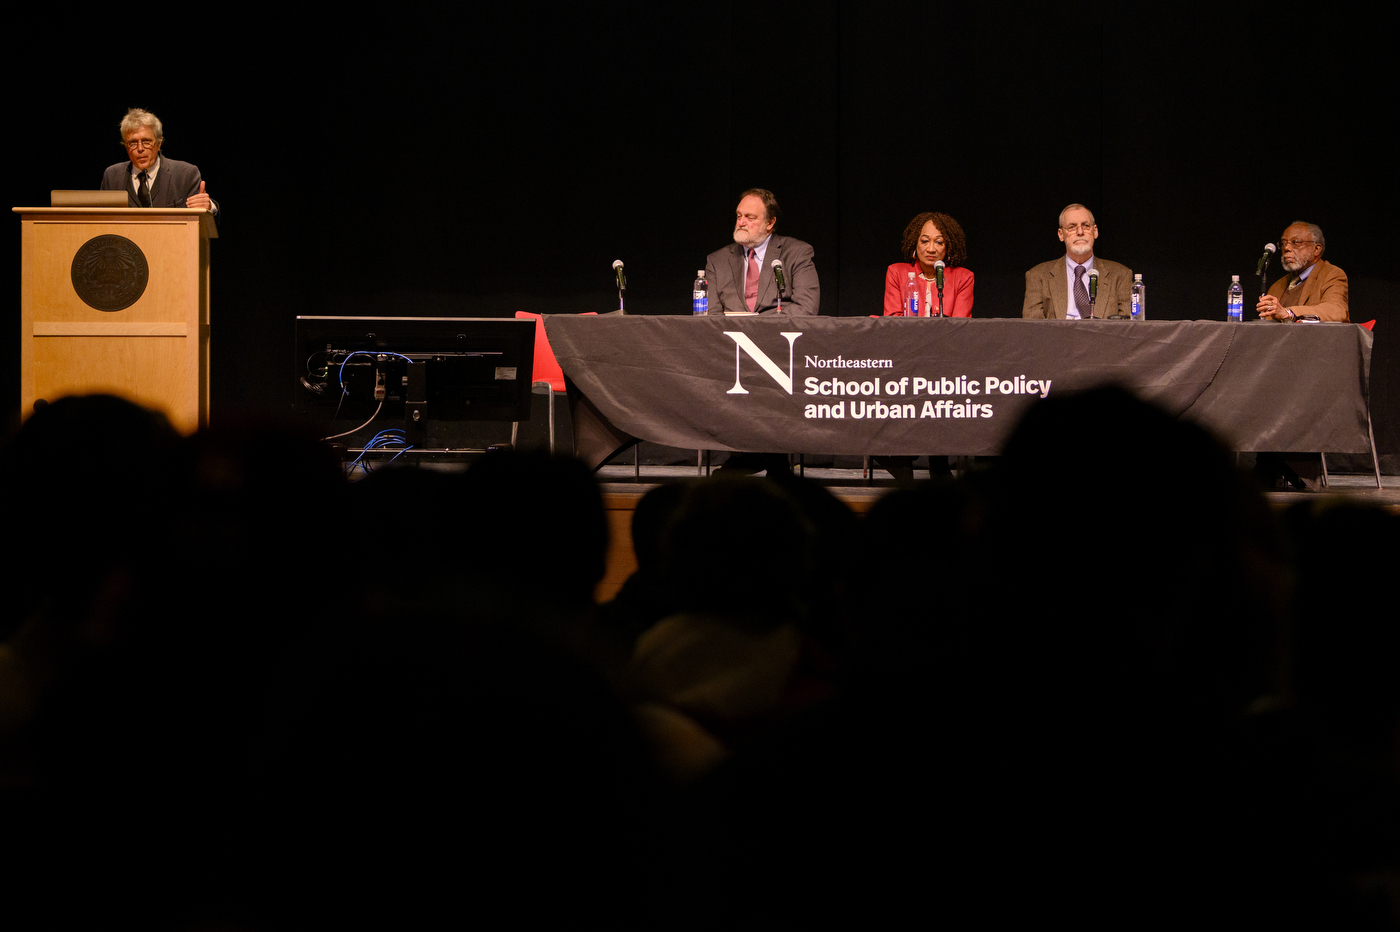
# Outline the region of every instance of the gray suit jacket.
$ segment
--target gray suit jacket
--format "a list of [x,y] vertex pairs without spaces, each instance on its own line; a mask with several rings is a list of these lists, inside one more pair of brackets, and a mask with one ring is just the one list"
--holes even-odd
[[[813,249],[808,243],[773,233],[765,254],[763,267],[760,271],[756,312],[772,314],[777,312],[778,289],[771,264],[774,259],[782,260],[786,287],[782,294],[782,311],[789,315],[816,316],[819,311],[819,282],[813,259]],[[709,315],[721,315],[726,311],[749,311],[744,298],[745,267],[743,246],[732,243],[710,254],[706,261],[706,277],[709,284]]]
[[[1064,255],[1057,259],[1037,265],[1026,273],[1026,288],[1023,306],[1023,318],[1038,319],[1066,319],[1068,296],[1068,280]],[[1096,256],[1093,263],[1098,273],[1098,292],[1093,314],[1097,318],[1105,318],[1118,314],[1129,316],[1133,273],[1125,266]]]
[[[187,198],[199,192],[201,177],[199,169],[193,164],[168,158],[161,154],[159,169],[151,194],[152,206],[157,208],[184,207]],[[131,181],[131,163],[127,161],[110,166],[105,170],[100,190],[127,190],[130,207],[139,207]],[[217,216],[219,212],[217,202],[212,202],[211,213]]]

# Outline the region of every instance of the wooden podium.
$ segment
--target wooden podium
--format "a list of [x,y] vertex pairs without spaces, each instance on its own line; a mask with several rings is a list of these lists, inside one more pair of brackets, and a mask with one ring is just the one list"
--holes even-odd
[[218,236],[211,214],[201,209],[63,208],[14,208],[22,223],[21,419],[32,413],[35,400],[53,400],[68,394],[111,393],[165,412],[177,429],[189,433],[208,422],[209,388],[209,239]]

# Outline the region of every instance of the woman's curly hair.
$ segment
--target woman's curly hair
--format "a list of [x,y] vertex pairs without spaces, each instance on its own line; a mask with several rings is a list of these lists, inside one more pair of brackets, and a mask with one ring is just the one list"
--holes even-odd
[[945,239],[946,252],[943,260],[946,266],[953,267],[961,266],[968,260],[964,232],[956,220],[946,214],[935,212],[923,212],[914,217],[906,227],[903,234],[902,251],[903,258],[910,261],[917,261],[915,250],[920,233],[927,222],[932,221]]

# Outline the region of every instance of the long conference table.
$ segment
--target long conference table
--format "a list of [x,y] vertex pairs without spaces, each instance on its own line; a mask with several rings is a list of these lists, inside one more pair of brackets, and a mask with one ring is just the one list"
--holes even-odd
[[1204,425],[1234,451],[1375,452],[1369,414],[1371,332],[1355,324],[1282,325],[1269,322],[1163,321],[1078,321],[803,317],[555,316],[545,317],[546,335],[570,385],[577,453],[594,468],[639,438],[680,448],[849,454],[997,454],[1025,411],[1042,399],[1107,384],[1122,385],[1172,414]]

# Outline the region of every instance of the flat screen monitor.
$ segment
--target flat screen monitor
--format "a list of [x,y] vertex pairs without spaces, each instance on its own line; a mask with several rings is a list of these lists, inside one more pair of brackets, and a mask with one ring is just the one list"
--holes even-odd
[[535,327],[534,319],[494,318],[300,316],[296,318],[294,409],[314,421],[327,437],[372,418],[369,424],[344,441],[351,446],[356,439],[367,440],[378,430],[399,427],[417,434],[416,442],[439,442],[451,446],[452,422],[508,422],[529,420]]

